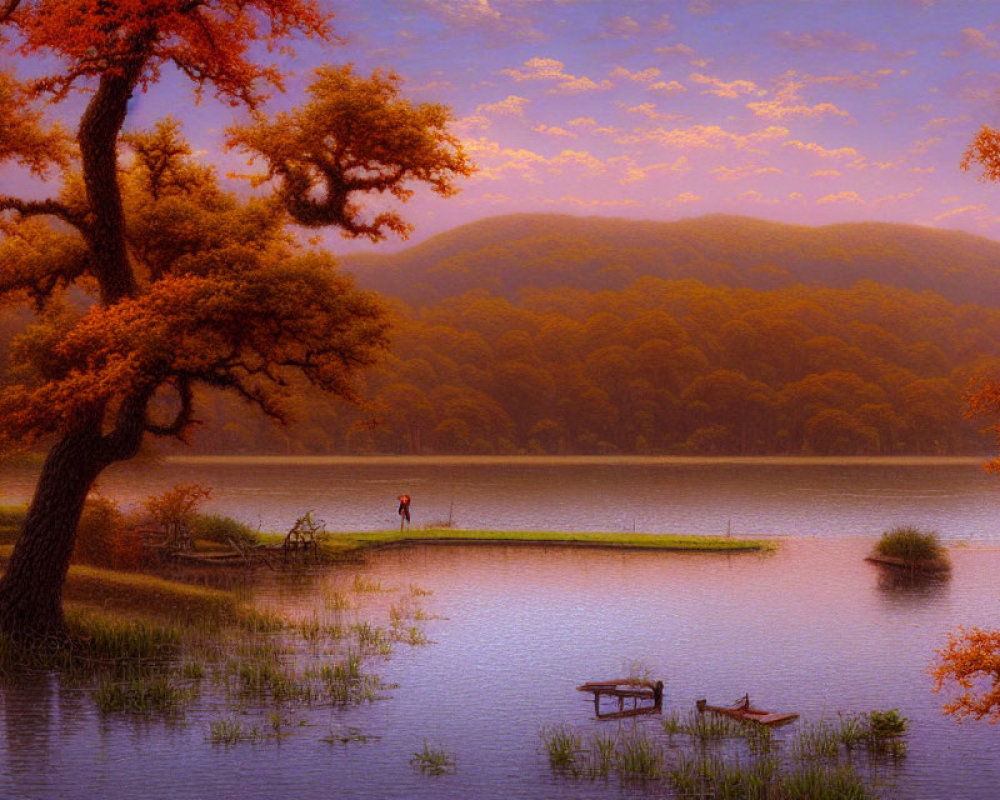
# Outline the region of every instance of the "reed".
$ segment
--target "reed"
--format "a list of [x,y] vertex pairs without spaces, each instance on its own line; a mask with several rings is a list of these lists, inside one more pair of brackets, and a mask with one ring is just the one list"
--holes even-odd
[[352,603],[349,597],[339,589],[330,587],[324,587],[323,594],[324,607],[329,610],[334,611],[346,611],[352,609]]
[[798,737],[793,744],[793,756],[802,761],[809,761],[823,759],[833,759],[837,756],[841,739],[840,733],[830,724],[825,721],[821,720],[817,722],[802,722]]
[[431,746],[425,738],[422,750],[414,752],[409,762],[419,769],[422,773],[434,775],[442,775],[456,771],[455,760],[440,746]]
[[388,656],[392,651],[392,638],[386,630],[378,626],[373,626],[368,620],[355,625],[355,630],[360,648],[364,651],[379,655]]
[[635,726],[632,730],[619,737],[615,753],[615,765],[622,778],[633,780],[649,780],[658,777],[663,770],[664,754],[661,746],[650,738],[644,726]]
[[594,733],[591,742],[591,746],[588,751],[590,756],[590,763],[587,772],[594,777],[606,777],[610,772],[616,761],[617,745],[617,738],[616,734],[604,733],[599,731]]
[[101,681],[93,691],[93,695],[100,710],[104,713],[119,713],[144,715],[159,714],[173,715],[180,713],[194,692],[191,688],[174,686],[165,675],[150,676],[137,676],[123,682],[108,680]]
[[[585,748],[581,746],[582,736],[563,725],[542,728],[542,738],[552,769],[568,776],[594,779],[615,774],[624,782],[640,782],[645,790],[657,796],[706,800],[824,800],[839,798],[866,800],[875,796],[873,791],[881,758],[893,755],[892,743],[901,743],[908,721],[894,709],[840,717],[839,725],[826,722],[800,723],[794,737],[784,738],[767,727],[692,713],[685,717],[673,712],[658,725],[636,724],[627,729],[621,726],[613,733],[600,730],[593,732]],[[870,744],[866,756],[852,756],[851,750],[862,741]],[[880,739],[890,744],[883,751],[873,748],[869,742]]]
[[728,717],[710,713],[701,713],[691,710],[682,724],[681,731],[685,734],[703,743],[720,739],[741,737],[747,732],[744,724]]
[[542,741],[548,756],[550,766],[555,770],[577,772],[577,757],[582,751],[582,736],[561,724],[543,728],[541,734]]
[[257,726],[249,727],[236,720],[227,718],[210,722],[209,739],[213,744],[221,744],[230,745],[240,742],[250,742],[262,740],[263,736]]
[[396,640],[411,646],[425,646],[431,643],[424,632],[417,626],[410,626],[409,628],[394,635]]
[[821,765],[812,764],[783,776],[778,785],[782,800],[874,800],[878,796],[870,791],[857,773],[849,766],[826,767]]
[[375,593],[384,591],[380,580],[371,578],[367,578],[361,575],[355,575],[352,584],[352,590],[357,593]]

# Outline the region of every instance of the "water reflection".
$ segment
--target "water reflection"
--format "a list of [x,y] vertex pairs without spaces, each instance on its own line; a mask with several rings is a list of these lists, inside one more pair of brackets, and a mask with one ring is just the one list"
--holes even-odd
[[[410,494],[414,527],[453,517],[456,526],[470,529],[623,531],[716,534],[794,536],[861,536],[873,539],[897,524],[939,531],[947,541],[1000,542],[1000,525],[996,511],[1000,482],[984,473],[977,459],[914,460],[676,459],[490,459],[237,459],[125,463],[102,474],[100,490],[128,507],[180,483],[196,482],[213,488],[210,509],[267,531],[285,532],[310,508],[332,531],[392,529],[399,525],[397,495]],[[34,483],[34,469],[0,469],[0,504],[26,500]]]
[[945,595],[948,591],[951,577],[950,573],[930,573],[876,563],[874,567],[877,573],[877,585],[890,601],[899,602],[921,603]]
[[[545,725],[564,724],[585,732],[602,725],[640,725],[651,735],[663,735],[659,715],[607,723],[594,718],[593,697],[575,690],[584,681],[619,675],[635,662],[665,682],[663,713],[692,711],[699,697],[722,703],[749,694],[757,706],[802,714],[802,720],[836,718],[837,713],[896,708],[913,722],[908,757],[882,774],[894,783],[893,798],[991,798],[1000,782],[1000,745],[990,725],[957,725],[939,713],[944,698],[932,693],[927,667],[948,633],[959,625],[995,627],[1000,609],[994,588],[1000,550],[955,549],[951,581],[913,586],[884,585],[865,558],[867,542],[848,539],[790,540],[772,556],[629,552],[511,547],[423,547],[382,552],[360,565],[293,575],[263,572],[253,592],[259,606],[285,610],[298,619],[355,621],[361,603],[385,620],[401,594],[418,593],[428,612],[424,624],[430,647],[399,647],[376,665],[383,680],[396,686],[389,699],[372,705],[306,708],[288,738],[226,748],[207,741],[207,724],[218,715],[209,691],[179,726],[98,715],[85,691],[50,681],[0,689],[5,736],[0,745],[0,796],[48,798],[233,796],[256,800],[278,796],[405,800],[639,798],[642,787],[600,781],[581,783],[560,779],[550,769],[538,736]],[[454,775],[424,776],[409,763],[425,741],[442,748],[457,763]]]

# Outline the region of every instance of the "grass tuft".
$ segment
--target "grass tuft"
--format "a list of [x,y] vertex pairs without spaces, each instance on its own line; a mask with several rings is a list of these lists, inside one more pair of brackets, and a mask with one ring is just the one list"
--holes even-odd
[[933,565],[944,567],[948,565],[947,551],[939,542],[938,533],[931,531],[924,531],[912,526],[898,526],[884,533],[875,546],[875,554],[884,558],[901,560],[903,564],[912,566]]
[[430,745],[427,740],[424,740],[423,750],[415,752],[409,762],[425,774],[441,775],[456,771],[455,760],[441,747],[435,747]]

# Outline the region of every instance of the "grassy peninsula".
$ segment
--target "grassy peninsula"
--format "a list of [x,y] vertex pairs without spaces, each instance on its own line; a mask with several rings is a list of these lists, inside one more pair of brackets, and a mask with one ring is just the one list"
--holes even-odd
[[517,531],[478,530],[464,530],[448,528],[428,528],[403,531],[393,530],[366,532],[330,533],[324,539],[322,547],[333,556],[359,550],[416,544],[493,544],[550,545],[670,551],[721,552],[767,551],[775,548],[774,543],[766,540],[743,539],[718,536],[704,536],[669,534],[647,534],[603,532]]

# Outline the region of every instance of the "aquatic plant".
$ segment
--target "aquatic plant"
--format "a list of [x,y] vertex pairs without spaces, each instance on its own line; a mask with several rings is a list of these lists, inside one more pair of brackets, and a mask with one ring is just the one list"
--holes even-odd
[[662,771],[664,759],[663,751],[659,743],[654,743],[647,733],[645,726],[638,725],[617,739],[617,746],[615,752],[615,765],[622,778],[646,780],[657,777]]
[[410,762],[424,774],[440,775],[455,771],[456,767],[454,759],[441,747],[432,747],[425,738],[422,751],[415,751]]
[[175,686],[165,675],[137,676],[125,681],[104,680],[94,689],[93,694],[100,710],[105,713],[116,712],[130,714],[178,714],[195,691],[191,688]]
[[924,531],[912,526],[897,526],[884,533],[874,548],[875,555],[890,559],[898,559],[906,566],[932,566],[939,569],[946,569],[949,565],[947,551],[940,543],[936,532]]
[[[592,731],[589,739],[563,725],[542,728],[542,736],[552,769],[568,777],[593,779],[615,775],[623,781],[639,781],[652,795],[705,800],[868,800],[877,796],[873,788],[881,761],[905,751],[904,737],[908,721],[895,710],[839,716],[839,725],[826,720],[802,721],[791,730],[773,730],[763,725],[690,712],[686,717],[672,711],[659,725],[637,723],[630,727],[619,726],[613,733],[603,730]],[[855,752],[861,742],[867,748]],[[882,740],[886,746],[871,745]]]
[[351,609],[352,603],[349,597],[339,589],[330,587],[324,587],[323,592],[323,600],[325,608],[332,611],[345,611]]
[[359,645],[363,650],[385,656],[391,655],[392,650],[392,638],[386,630],[378,626],[374,626],[367,620],[354,626]]
[[547,752],[550,765],[553,769],[564,771],[575,771],[577,756],[582,750],[582,737],[564,724],[543,727],[541,734],[542,742]]
[[798,736],[793,744],[793,756],[802,761],[806,761],[818,759],[830,759],[836,757],[841,740],[837,730],[829,723],[824,720],[816,722],[802,721]]
[[740,737],[746,733],[746,725],[723,715],[691,711],[683,722],[681,730],[686,734],[702,742],[718,739]]
[[832,767],[815,764],[811,764],[802,768],[783,775],[778,782],[779,796],[785,800],[874,800],[878,796],[868,788],[854,769],[847,765]]
[[661,722],[664,730],[670,737],[681,732],[683,728],[683,723],[680,716],[677,711],[673,711],[662,718]]
[[608,775],[616,760],[617,744],[617,735],[598,731],[593,734],[588,751],[590,756],[590,763],[587,772],[592,776],[604,777]]
[[244,741],[259,741],[264,737],[257,726],[249,727],[236,720],[228,718],[224,718],[210,723],[209,739],[212,743],[229,745]]
[[353,591],[357,593],[373,593],[383,591],[382,583],[378,579],[368,578],[361,575],[355,575],[352,584]]

